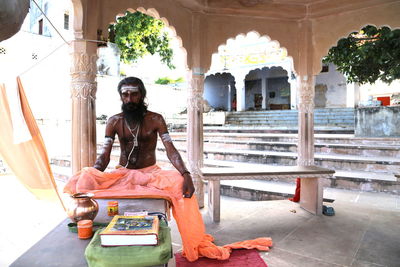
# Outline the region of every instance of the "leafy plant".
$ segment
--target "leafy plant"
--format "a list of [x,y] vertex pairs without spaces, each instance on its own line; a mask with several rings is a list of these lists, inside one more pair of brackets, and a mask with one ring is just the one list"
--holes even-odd
[[339,71],[345,75],[350,82],[357,82],[362,84],[367,83],[373,83],[378,79],[390,84],[394,80],[400,78],[400,30],[392,30],[387,27],[378,28],[368,25],[359,32],[352,32],[348,37],[339,40],[337,46],[331,48],[323,61],[326,63],[331,62],[337,66]]
[[181,77],[179,77],[179,78],[175,80],[171,78],[167,77],[162,77],[158,78],[155,82],[157,84],[165,85],[168,84],[180,83],[184,81],[185,80]]
[[126,63],[135,62],[140,58],[148,54],[153,55],[157,53],[159,54],[163,63],[167,65],[170,69],[174,69],[175,67],[172,63],[173,51],[170,47],[169,41],[170,41],[168,34],[163,29],[165,25],[162,21],[139,12],[132,13],[128,11],[125,16],[118,18],[116,23],[109,26],[110,35],[109,36],[111,42],[115,42],[121,51],[121,59]]

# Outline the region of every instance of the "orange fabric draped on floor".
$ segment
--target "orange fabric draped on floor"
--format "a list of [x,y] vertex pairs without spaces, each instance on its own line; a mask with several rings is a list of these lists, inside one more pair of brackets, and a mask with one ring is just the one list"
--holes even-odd
[[[0,125],[0,154],[9,167],[22,184],[38,198],[48,200],[60,200],[62,205],[61,199],[56,189],[56,185],[52,174],[46,149],[38,127],[29,105],[20,79],[17,78],[16,88],[17,92],[12,92],[18,94],[20,106],[16,108],[21,110],[21,116],[18,115],[20,124],[13,125],[12,116],[17,114],[12,114],[10,104],[6,92],[5,84],[0,84],[0,112],[1,116]],[[20,139],[16,143],[14,138],[21,129],[20,125],[26,126],[25,138]]]
[[103,172],[91,167],[84,168],[70,179],[64,189],[65,193],[73,194],[79,192],[91,192],[95,194],[95,198],[117,198],[158,197],[169,199],[172,203],[172,211],[180,232],[183,244],[183,255],[190,261],[194,261],[201,257],[205,257],[222,260],[228,259],[230,255],[231,249],[245,248],[249,249],[254,248],[265,251],[269,250],[272,245],[272,240],[269,238],[261,238],[243,241],[223,246],[216,246],[213,242],[213,237],[205,232],[205,227],[198,206],[196,197],[188,198],[183,198],[182,193],[182,189],[183,178],[177,170],[163,170],[155,165],[139,170],[132,170],[124,168],[120,168],[110,172]]

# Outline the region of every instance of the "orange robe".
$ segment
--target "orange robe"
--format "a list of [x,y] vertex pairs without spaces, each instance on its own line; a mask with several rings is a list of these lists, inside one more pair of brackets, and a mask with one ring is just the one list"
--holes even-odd
[[172,204],[172,212],[178,226],[179,231],[181,235],[183,246],[183,255],[190,261],[194,261],[202,256],[214,259],[224,260],[229,258],[231,249],[240,248],[255,248],[266,251],[272,246],[272,240],[269,238],[261,238],[239,242],[223,246],[217,246],[212,243],[213,239],[211,235],[205,233],[205,227],[198,206],[196,198],[194,195],[190,198],[183,198],[182,193],[182,188],[183,178],[179,172],[175,170],[162,170],[158,166],[155,165],[137,170],[120,168],[110,172],[103,172],[91,167],[84,168],[70,179],[64,189],[65,193],[73,194],[79,192],[91,192],[95,194],[95,198],[134,198],[145,197],[164,198],[169,200]]

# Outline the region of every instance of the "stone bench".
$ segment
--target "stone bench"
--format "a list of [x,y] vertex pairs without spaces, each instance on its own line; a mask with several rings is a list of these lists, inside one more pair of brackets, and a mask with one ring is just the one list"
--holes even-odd
[[208,167],[202,168],[203,179],[208,181],[208,205],[209,213],[214,222],[220,222],[220,180],[261,180],[266,179],[295,178],[301,178],[301,184],[300,207],[313,214],[318,215],[322,214],[323,189],[319,182],[319,178],[331,178],[336,171],[315,166],[270,166],[261,169],[239,168],[235,167],[231,168],[212,168]]

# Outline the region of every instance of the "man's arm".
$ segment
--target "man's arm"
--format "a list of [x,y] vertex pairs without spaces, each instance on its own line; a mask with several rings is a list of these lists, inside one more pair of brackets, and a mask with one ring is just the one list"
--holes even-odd
[[165,122],[162,116],[158,115],[159,117],[157,121],[159,122],[158,128],[158,132],[161,139],[166,150],[167,156],[170,161],[175,168],[179,171],[184,178],[184,180],[182,188],[182,192],[185,198],[191,198],[195,190],[190,172],[187,169],[179,153],[173,144],[171,137],[169,136],[167,127]]
[[110,156],[115,137],[115,135],[116,131],[115,126],[117,119],[113,117],[111,117],[108,121],[106,126],[105,137],[102,149],[100,154],[95,163],[93,167],[101,171],[104,171],[108,165],[110,161]]

